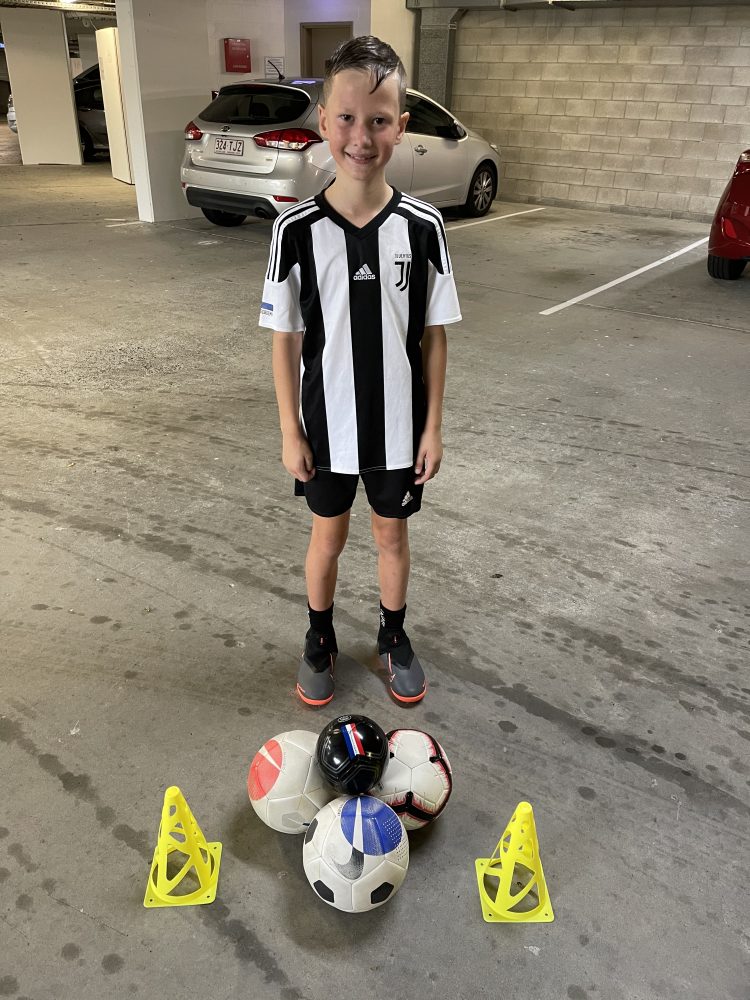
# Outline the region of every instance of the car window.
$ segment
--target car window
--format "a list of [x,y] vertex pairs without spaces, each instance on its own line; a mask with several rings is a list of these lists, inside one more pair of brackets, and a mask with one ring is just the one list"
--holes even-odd
[[311,102],[310,96],[304,91],[285,87],[276,87],[271,85],[247,86],[237,85],[223,88],[217,97],[199,116],[203,121],[230,124],[258,125],[277,124],[293,121],[305,113]]
[[411,114],[406,128],[407,132],[433,136],[437,135],[439,126],[448,127],[453,125],[454,119],[439,107],[424,99],[407,93],[406,104],[406,110]]
[[87,108],[97,110],[103,110],[104,107],[101,86],[92,86],[76,88],[75,93],[76,105],[80,108]]

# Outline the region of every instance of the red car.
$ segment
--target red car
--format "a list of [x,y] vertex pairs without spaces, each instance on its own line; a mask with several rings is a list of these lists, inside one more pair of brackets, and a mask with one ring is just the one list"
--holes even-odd
[[732,177],[722,195],[713,222],[709,239],[707,267],[710,277],[727,280],[735,280],[740,278],[750,257],[750,150],[746,150],[740,156]]

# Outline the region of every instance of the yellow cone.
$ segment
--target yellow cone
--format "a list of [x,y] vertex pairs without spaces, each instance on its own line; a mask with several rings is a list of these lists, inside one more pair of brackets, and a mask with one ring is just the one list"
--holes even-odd
[[[215,899],[217,887],[222,846],[219,842],[207,843],[184,798],[178,787],[170,786],[165,793],[158,838],[144,900],[144,907],[156,907],[190,905],[210,903]],[[168,871],[169,858],[177,852],[181,858],[171,857],[173,869],[176,861],[185,860],[175,875],[169,876]],[[198,885],[191,889],[180,885],[189,876],[187,887]]]
[[491,858],[475,859],[475,865],[483,917],[486,922],[552,922],[554,916],[542,868],[532,806],[523,800],[517,807]]

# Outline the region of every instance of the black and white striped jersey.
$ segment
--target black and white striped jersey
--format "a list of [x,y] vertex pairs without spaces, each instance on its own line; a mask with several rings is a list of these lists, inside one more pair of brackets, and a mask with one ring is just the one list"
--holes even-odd
[[433,206],[395,191],[387,206],[364,228],[355,227],[329,205],[323,193],[299,203],[275,220],[261,306],[260,325],[281,332],[303,332],[300,402],[303,427],[312,449],[316,468],[342,473],[405,468],[412,464],[424,424],[427,406],[422,368],[421,342],[425,326],[455,323],[461,317],[442,217]]

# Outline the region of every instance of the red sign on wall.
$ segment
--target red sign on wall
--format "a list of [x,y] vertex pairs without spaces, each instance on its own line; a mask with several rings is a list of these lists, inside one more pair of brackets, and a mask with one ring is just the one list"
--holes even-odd
[[224,38],[225,71],[229,73],[235,72],[242,73],[246,73],[251,71],[250,40],[241,38]]

